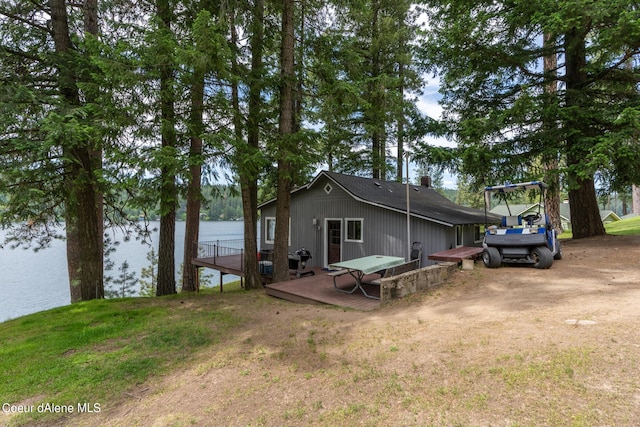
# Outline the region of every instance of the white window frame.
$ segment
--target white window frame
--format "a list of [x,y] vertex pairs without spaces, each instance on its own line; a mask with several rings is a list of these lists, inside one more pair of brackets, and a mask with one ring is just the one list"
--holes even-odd
[[[275,242],[275,236],[276,218],[274,217],[265,217],[265,244],[274,244]],[[289,218],[288,226],[289,230],[288,237],[288,246],[291,246],[291,218]],[[269,239],[269,224],[272,220],[273,222],[273,234],[272,239]]]
[[[362,218],[346,218],[344,219],[345,225],[345,242],[350,242],[363,243],[364,225],[364,219]],[[350,222],[356,222],[360,223],[360,234],[359,239],[350,239],[349,236],[349,226]]]
[[460,247],[464,245],[464,238],[463,232],[464,228],[462,225],[459,225],[455,226],[455,245],[456,247]]
[[[265,217],[265,243],[270,244],[274,244],[275,240],[275,224],[276,218],[274,217]],[[273,229],[272,227],[273,236],[270,236],[270,229],[269,225],[272,221],[273,225]]]

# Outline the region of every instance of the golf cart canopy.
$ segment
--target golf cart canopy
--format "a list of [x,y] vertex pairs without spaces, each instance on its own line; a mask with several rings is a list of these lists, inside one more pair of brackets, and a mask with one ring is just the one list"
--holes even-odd
[[530,182],[519,183],[490,186],[485,187],[485,192],[493,192],[504,193],[516,191],[529,190],[544,190],[548,187],[544,182],[540,181],[532,181]]

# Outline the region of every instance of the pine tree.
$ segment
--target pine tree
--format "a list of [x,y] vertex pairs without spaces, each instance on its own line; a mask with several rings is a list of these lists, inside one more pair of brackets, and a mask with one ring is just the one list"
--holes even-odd
[[[314,39],[314,52],[312,69],[318,97],[315,106],[313,119],[323,124],[322,135],[324,139],[323,158],[329,163],[329,169],[349,173],[365,174],[385,180],[390,171],[395,170],[394,176],[402,176],[404,145],[414,131],[411,116],[415,109],[415,95],[420,94],[422,69],[417,57],[418,27],[416,23],[419,9],[413,8],[410,2],[400,1],[374,0],[358,2],[347,1],[333,1],[333,6],[343,11],[331,20],[331,26]],[[391,149],[395,145],[397,155],[395,168],[390,159]]]
[[[429,1],[429,38],[425,44],[426,57],[430,65],[441,74],[443,104],[449,133],[459,144],[449,159],[459,159],[459,170],[466,175],[473,176],[480,186],[500,182],[532,179],[540,174],[537,165],[540,159],[562,159],[558,166],[568,188],[574,239],[603,234],[604,228],[599,216],[593,176],[600,170],[614,169],[614,175],[629,183],[640,181],[636,168],[629,166],[640,162],[640,150],[629,136],[637,131],[638,101],[640,97],[636,89],[638,70],[625,67],[629,59],[640,52],[640,45],[630,28],[638,28],[640,12],[631,1],[609,0],[601,2],[577,1],[508,2],[457,1],[449,2]],[[554,72],[543,70],[542,60],[550,55],[559,55],[564,59]],[[561,85],[555,96],[544,88],[556,79]],[[542,43],[544,33],[549,35],[546,44]]]
[[123,298],[135,295],[137,292],[137,286],[138,282],[136,278],[136,273],[130,270],[130,267],[127,261],[123,261],[123,262],[118,269],[119,275],[111,280],[111,285],[105,289],[105,296],[108,298]]
[[154,249],[152,248],[147,254],[146,258],[149,263],[147,267],[143,268],[140,275],[140,296],[147,297],[151,297],[156,295],[157,283],[157,271],[158,259]]
[[[3,35],[0,48],[0,67],[3,71],[0,95],[0,120],[3,130],[0,142],[0,165],[4,177],[0,181],[0,193],[9,195],[5,207],[0,214],[0,223],[13,228],[18,222],[28,225],[14,229],[14,239],[27,243],[35,238],[42,247],[54,236],[53,226],[64,216],[71,302],[103,297],[102,210],[103,184],[100,155],[104,134],[103,123],[96,118],[95,76],[99,74],[87,53],[97,34],[97,11],[92,1],[80,12],[64,0],[54,0],[47,3],[6,3],[0,11],[0,31]],[[84,27],[73,24],[84,21]]]

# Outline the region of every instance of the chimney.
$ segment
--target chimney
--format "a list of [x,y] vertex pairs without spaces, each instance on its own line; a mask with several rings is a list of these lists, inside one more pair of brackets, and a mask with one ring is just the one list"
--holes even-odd
[[431,186],[431,178],[428,176],[422,176],[420,179],[420,185],[426,187],[430,188]]

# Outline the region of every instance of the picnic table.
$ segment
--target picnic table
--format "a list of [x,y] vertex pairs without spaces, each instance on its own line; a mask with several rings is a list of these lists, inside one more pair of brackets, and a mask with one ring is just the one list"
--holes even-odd
[[[358,289],[368,298],[379,299],[378,297],[368,294],[362,285],[362,279],[365,275],[382,271],[400,264],[404,263],[405,259],[401,257],[397,257],[380,255],[373,255],[335,263],[329,265],[329,269],[337,269],[337,271],[328,274],[334,278],[334,287],[337,291],[350,294],[354,292]],[[354,288],[347,290],[339,288],[336,283],[336,277],[347,273],[354,277],[356,284]]]

